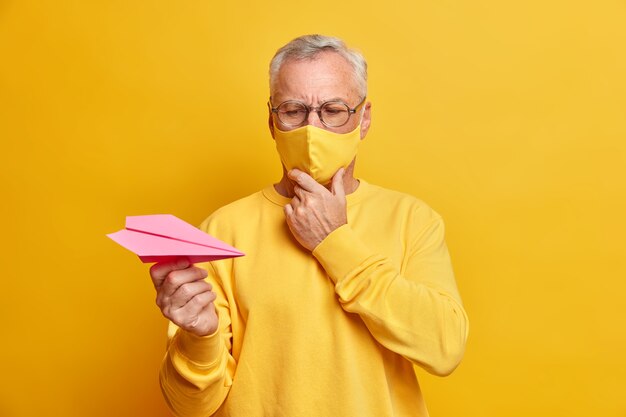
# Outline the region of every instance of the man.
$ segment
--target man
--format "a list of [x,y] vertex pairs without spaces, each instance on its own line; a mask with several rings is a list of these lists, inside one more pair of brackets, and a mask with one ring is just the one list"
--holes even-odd
[[352,176],[358,144],[367,134],[371,120],[371,104],[366,101],[366,63],[360,54],[347,48],[339,39],[315,35],[297,38],[276,52],[270,67],[269,127],[284,166],[281,182],[218,210],[202,224],[201,229],[244,251],[247,256],[194,266],[185,260],[154,265],[150,272],[157,291],[157,304],[172,324],[168,349],[161,371],[161,387],[172,410],[179,416],[330,416],[428,416],[413,366],[417,365],[436,375],[448,375],[458,364],[464,352],[468,323],[455,282],[446,247],[442,220],[431,208],[415,198],[371,185]]

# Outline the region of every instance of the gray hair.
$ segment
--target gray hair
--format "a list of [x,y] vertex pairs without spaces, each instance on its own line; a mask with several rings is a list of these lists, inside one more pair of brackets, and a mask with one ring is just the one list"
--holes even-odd
[[313,59],[322,52],[329,51],[337,53],[345,59],[354,68],[354,78],[357,85],[358,91],[363,99],[367,93],[367,64],[361,53],[355,50],[348,48],[341,39],[333,37],[314,34],[312,35],[305,35],[294,39],[279,49],[271,60],[269,73],[270,79],[270,91],[273,91],[278,73],[282,65],[289,60],[300,60]]

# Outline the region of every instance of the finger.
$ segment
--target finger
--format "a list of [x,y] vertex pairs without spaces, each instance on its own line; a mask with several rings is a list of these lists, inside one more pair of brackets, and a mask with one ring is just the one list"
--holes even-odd
[[293,169],[288,172],[289,178],[297,183],[300,187],[309,192],[313,193],[317,193],[328,192],[326,188],[313,179],[310,175],[297,169]]
[[345,199],[345,194],[343,178],[344,178],[345,170],[344,168],[340,168],[333,177],[332,182],[331,191],[335,196],[344,197]]
[[289,203],[284,206],[284,210],[286,217],[290,217],[292,216],[294,211],[292,205]]
[[302,201],[300,197],[297,196],[299,195],[294,195],[289,203],[294,210],[300,205],[302,204]]
[[186,303],[185,306],[181,307],[182,312],[188,314],[196,314],[206,308],[212,303],[216,300],[217,296],[213,291],[205,291],[195,296]]
[[305,196],[306,191],[301,187],[297,185],[294,186],[294,190],[295,198],[296,196],[299,200],[303,200]]
[[150,274],[154,285],[157,290],[160,288],[164,280],[170,272],[174,271],[188,268],[191,264],[188,259],[184,257],[180,257],[172,261],[160,262],[153,265],[150,269]]
[[187,304],[190,300],[199,294],[212,290],[212,285],[204,280],[201,280],[183,284],[179,287],[172,296],[169,297],[169,303],[171,307],[175,309],[180,308]]
[[216,298],[216,294],[211,291],[207,291],[197,295],[188,301],[189,302],[182,307],[171,311],[170,318],[174,323],[181,324],[187,326],[197,319],[199,315],[213,303]]
[[207,270],[193,266],[186,269],[173,271],[169,273],[163,281],[163,283],[159,290],[160,295],[167,297],[172,296],[178,289],[182,285],[192,282],[202,280],[208,276]]

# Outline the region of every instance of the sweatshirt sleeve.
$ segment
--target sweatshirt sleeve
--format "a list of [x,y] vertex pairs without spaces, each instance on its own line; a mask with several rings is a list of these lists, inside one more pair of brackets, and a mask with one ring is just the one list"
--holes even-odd
[[374,338],[388,349],[401,355],[413,363],[436,375],[449,375],[458,365],[463,355],[468,332],[468,321],[457,290],[450,260],[444,238],[444,224],[436,212],[423,227],[413,231],[407,230],[407,240],[401,273],[389,258],[371,250],[347,224],[335,230],[313,250],[313,254],[321,264],[335,285],[335,291],[344,310],[359,314]]
[[235,360],[231,355],[232,336],[229,310],[224,293],[214,278],[215,272],[210,264],[205,264],[209,274],[208,281],[213,285],[213,289],[217,296],[215,303],[219,319],[219,328],[214,334],[200,337],[179,328],[171,323],[168,333],[168,348],[160,370],[160,385],[167,403],[175,415],[180,417],[207,416],[211,415],[221,406],[229,391],[236,366]]

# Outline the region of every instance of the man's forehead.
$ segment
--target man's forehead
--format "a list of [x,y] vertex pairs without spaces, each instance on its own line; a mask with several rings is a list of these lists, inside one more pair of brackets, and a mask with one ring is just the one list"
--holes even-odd
[[278,72],[276,82],[272,96],[278,99],[282,98],[289,99],[301,99],[309,98],[322,101],[337,100],[350,100],[356,93],[357,86],[354,77],[354,70],[345,58],[336,53],[330,52],[317,54],[313,59],[292,60],[285,61]]

